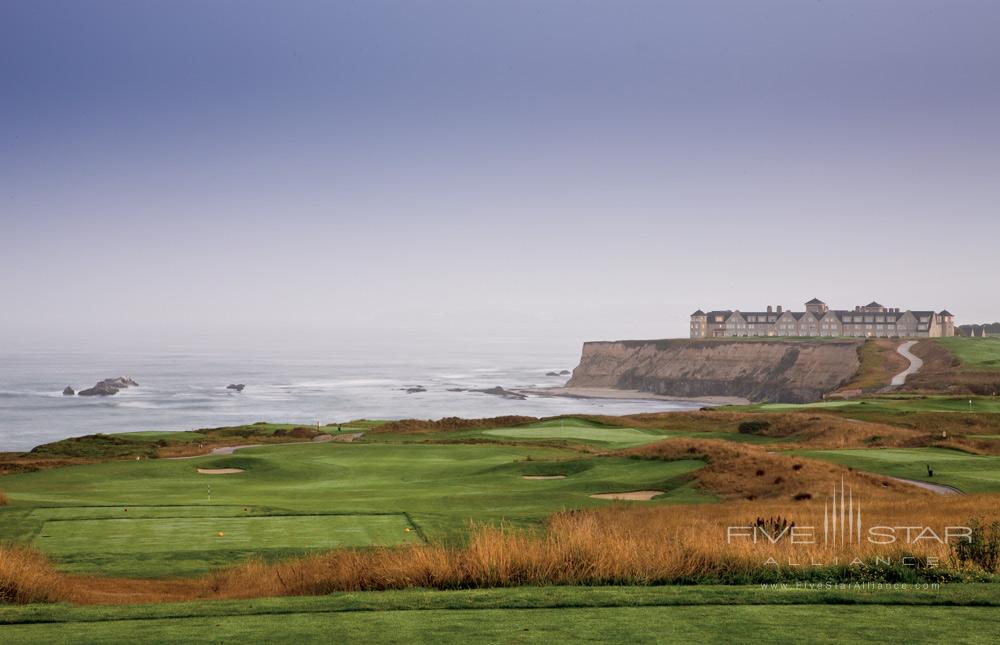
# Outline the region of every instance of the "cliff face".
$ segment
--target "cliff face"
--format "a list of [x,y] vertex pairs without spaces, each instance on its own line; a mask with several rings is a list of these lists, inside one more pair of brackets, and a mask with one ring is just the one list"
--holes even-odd
[[566,387],[599,387],[636,390],[680,397],[719,396],[741,397],[756,401],[800,403],[818,400],[852,378],[859,368],[859,350],[863,340],[809,341],[761,341],[681,340],[590,342],[584,344],[581,360]]

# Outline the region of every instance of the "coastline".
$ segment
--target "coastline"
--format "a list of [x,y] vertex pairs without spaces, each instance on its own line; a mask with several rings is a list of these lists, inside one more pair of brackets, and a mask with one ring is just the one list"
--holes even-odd
[[522,388],[510,390],[518,393],[534,396],[546,396],[585,399],[642,400],[656,400],[700,403],[708,405],[748,405],[752,403],[747,399],[739,397],[710,396],[694,397],[680,397],[664,395],[641,391],[610,388],[582,388],[553,387],[549,388]]

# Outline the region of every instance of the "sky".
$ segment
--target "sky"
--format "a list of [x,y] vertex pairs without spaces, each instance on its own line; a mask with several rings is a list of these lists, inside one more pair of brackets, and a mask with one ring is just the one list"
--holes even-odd
[[1000,3],[989,1],[546,1],[106,1],[4,0],[0,13],[0,348],[125,339],[148,343],[227,339],[344,340],[436,336],[554,338],[564,341],[684,336],[694,309],[795,307],[815,296],[840,309],[877,300],[890,307],[952,310],[960,324],[996,320],[1000,185]]

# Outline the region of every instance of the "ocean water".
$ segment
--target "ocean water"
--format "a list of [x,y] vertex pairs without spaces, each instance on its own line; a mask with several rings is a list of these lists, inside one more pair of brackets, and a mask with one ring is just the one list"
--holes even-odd
[[[546,371],[572,370],[578,361],[579,344],[556,343],[539,346],[514,342],[458,346],[381,343],[321,349],[261,349],[178,351],[20,351],[0,353],[0,451],[26,450],[45,442],[84,434],[155,430],[175,431],[265,421],[311,424],[341,422],[359,418],[396,419],[400,418],[481,417],[515,414],[542,416],[569,413],[621,414],[694,408],[698,403],[645,400],[600,400],[532,396],[525,400],[512,400],[481,393],[447,391],[453,389],[544,387],[562,386],[569,377],[546,377]],[[68,385],[79,391],[103,379],[124,375],[131,376],[141,385],[108,397],[62,396],[61,391]],[[246,383],[242,394],[226,390],[228,383]],[[420,385],[428,391],[410,394],[404,389]]]

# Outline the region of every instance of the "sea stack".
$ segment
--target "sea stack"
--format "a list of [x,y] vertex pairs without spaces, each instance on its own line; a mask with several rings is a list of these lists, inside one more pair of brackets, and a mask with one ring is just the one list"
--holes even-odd
[[73,396],[76,394],[74,390],[71,386],[67,386],[61,393],[65,396]]
[[111,378],[100,381],[91,388],[79,391],[78,395],[83,396],[110,396],[118,393],[119,390],[140,385],[130,377],[122,376],[123,377]]

